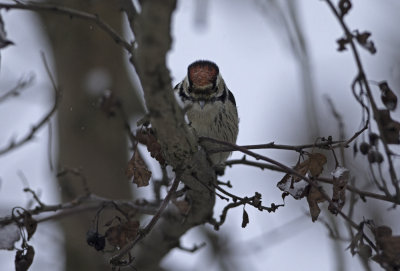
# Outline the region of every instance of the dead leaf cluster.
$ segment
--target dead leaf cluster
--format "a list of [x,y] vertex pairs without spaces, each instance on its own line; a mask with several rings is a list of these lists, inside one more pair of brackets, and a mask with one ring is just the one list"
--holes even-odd
[[127,169],[126,170],[126,174],[128,178],[132,178],[133,176],[133,182],[139,187],[147,186],[149,183],[150,178],[152,174],[148,169],[146,164],[140,154],[136,146],[133,153],[132,157],[128,163]]

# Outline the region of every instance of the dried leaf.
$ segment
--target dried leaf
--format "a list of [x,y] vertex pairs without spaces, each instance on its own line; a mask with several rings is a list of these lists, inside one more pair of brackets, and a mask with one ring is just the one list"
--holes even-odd
[[27,212],[25,212],[24,215],[24,226],[26,229],[28,236],[28,241],[29,241],[35,232],[37,227],[37,221],[34,219],[33,218],[31,214]]
[[112,246],[120,248],[124,247],[128,242],[132,241],[136,238],[139,228],[140,224],[139,221],[126,221],[126,222],[109,228],[106,232],[105,235],[107,240]]
[[395,121],[391,118],[389,110],[378,110],[377,122],[379,122],[383,129],[381,137],[389,144],[400,144],[400,123],[396,121]]
[[148,150],[152,157],[158,161],[161,165],[165,165],[165,161],[162,154],[161,146],[158,142],[157,139],[153,133],[152,129],[148,128],[146,129],[141,129],[137,131],[136,136],[138,141],[142,144],[146,145]]
[[[279,189],[292,195],[295,199],[299,199],[303,198],[306,194],[306,188],[308,187],[308,183],[297,176],[293,176],[287,173],[277,185]],[[314,153],[307,155],[310,157],[301,163],[298,163],[294,168],[298,173],[304,176],[309,172],[311,176],[315,177],[319,175],[323,170],[323,166],[327,161],[326,157],[320,153]]]
[[318,203],[324,202],[326,200],[325,199],[318,189],[317,189],[312,186],[310,186],[309,191],[307,197],[307,201],[309,205],[310,213],[313,222],[315,222],[316,221],[321,211],[318,205]]
[[362,227],[353,238],[348,248],[346,249],[350,249],[351,253],[354,256],[357,252],[358,254],[360,244],[362,244],[362,240],[363,232]]
[[11,45],[15,44],[11,41],[7,39],[7,35],[5,29],[4,22],[2,18],[2,16],[0,13],[0,49],[2,49],[10,45]]
[[374,230],[376,242],[378,250],[378,254],[373,257],[372,259],[379,263],[383,267],[387,270],[400,270],[400,236],[392,236],[392,229],[387,226],[380,226]]
[[311,176],[316,177],[321,174],[323,170],[323,166],[326,164],[327,160],[326,156],[320,153],[313,153],[309,154],[309,161],[310,159],[309,166],[309,171],[311,175]]
[[371,33],[370,32],[366,32],[360,33],[357,32],[356,36],[356,40],[361,44],[364,45],[368,42],[368,40],[371,35]]
[[337,40],[337,42],[339,46],[337,50],[340,51],[342,51],[347,50],[346,46],[349,42],[350,41],[346,38],[341,38]]
[[352,4],[350,0],[340,0],[338,4],[339,9],[340,13],[341,18],[342,17],[346,15],[348,13],[352,6]]
[[16,271],[24,271],[28,270],[31,265],[32,264],[35,253],[33,246],[27,245],[27,248],[22,250],[17,250],[15,258],[15,267]]
[[4,226],[0,227],[0,249],[5,249],[10,250],[14,249],[14,245],[20,238],[20,232],[19,227],[15,224],[11,224]]
[[262,203],[262,195],[260,193],[256,192],[255,191],[255,195],[254,195],[252,200],[253,202],[254,207],[258,208],[261,207]]
[[345,197],[346,187],[350,175],[350,171],[347,169],[342,167],[338,167],[331,173],[333,176],[333,188],[332,203],[330,203],[328,209],[331,213],[337,215],[338,211],[342,209],[345,203]]
[[377,51],[373,41],[370,39],[371,33],[366,31],[361,33],[359,33],[356,29],[354,37],[357,41],[364,49],[368,50],[371,54],[375,54],[376,52]]
[[397,105],[397,97],[391,89],[386,81],[383,81],[379,83],[379,87],[381,91],[381,99],[384,104],[388,110],[393,111],[396,109]]
[[242,226],[241,224],[242,228],[245,228],[249,222],[249,218],[248,214],[245,209],[243,209],[242,224]]
[[174,205],[178,208],[179,212],[183,215],[188,215],[191,208],[191,207],[190,203],[186,200],[185,199],[183,200],[174,200],[172,201]]
[[128,178],[132,178],[133,176],[133,182],[136,183],[138,187],[148,186],[149,182],[152,172],[147,169],[147,165],[145,163],[143,159],[140,155],[139,151],[135,147],[134,153],[131,159],[128,163],[128,168],[127,166],[126,174]]

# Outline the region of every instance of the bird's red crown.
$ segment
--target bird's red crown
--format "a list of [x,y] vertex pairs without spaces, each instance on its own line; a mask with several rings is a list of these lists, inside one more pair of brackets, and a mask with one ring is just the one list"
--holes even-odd
[[188,78],[191,86],[203,88],[201,87],[207,87],[211,85],[215,85],[216,80],[219,73],[219,69],[217,65],[214,63],[209,61],[203,60],[199,60],[189,65],[188,70]]

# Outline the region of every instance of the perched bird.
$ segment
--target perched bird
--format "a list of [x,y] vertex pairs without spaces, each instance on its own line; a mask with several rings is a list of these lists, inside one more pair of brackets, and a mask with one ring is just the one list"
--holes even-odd
[[[238,124],[239,120],[236,105],[235,99],[232,93],[227,87],[220,73],[217,65],[211,61],[203,60],[199,60],[189,65],[187,74],[183,80],[175,86],[176,95],[186,109],[186,114],[189,121],[189,125],[193,128],[198,137],[208,137],[232,143],[235,143],[238,135]],[[216,168],[222,167],[231,152],[220,152],[209,155],[209,159]],[[207,141],[202,144],[206,151],[223,147],[219,144]]]

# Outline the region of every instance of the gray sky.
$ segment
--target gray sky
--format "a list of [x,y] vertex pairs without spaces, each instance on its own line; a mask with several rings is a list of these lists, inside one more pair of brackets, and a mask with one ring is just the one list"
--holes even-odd
[[[185,76],[187,65],[198,59],[208,59],[217,63],[228,86],[235,96],[240,118],[240,126],[238,144],[254,144],[274,141],[281,144],[298,144],[307,143],[306,119],[297,64],[279,27],[266,18],[256,1],[223,0],[209,1],[204,24],[200,26],[195,23],[195,1],[180,1],[173,22],[173,47],[167,58],[174,84]],[[326,229],[320,222],[312,223],[310,218],[305,215],[308,211],[306,201],[295,201],[288,198],[285,207],[278,210],[276,214],[262,213],[249,207],[245,208],[250,216],[250,223],[245,229],[241,228],[242,208],[231,211],[220,232],[227,236],[228,243],[239,249],[235,258],[240,263],[255,270],[335,270],[332,242],[328,238]],[[336,124],[322,96],[329,94],[340,112],[344,113],[348,135],[353,134],[360,126],[360,109],[351,95],[350,86],[356,71],[350,52],[337,53],[335,40],[342,36],[341,29],[324,1],[314,0],[299,3],[301,21],[309,50],[313,74],[312,78],[315,85],[318,114],[323,136],[337,136]],[[36,77],[35,85],[20,97],[0,105],[0,127],[8,127],[0,131],[0,144],[6,144],[11,137],[24,135],[31,125],[43,116],[49,108],[49,95],[51,89],[40,58],[40,51],[49,52],[49,44],[36,24],[37,20],[31,12],[11,11],[3,15],[8,36],[17,45],[2,51],[2,58],[0,78],[0,92],[8,89],[23,75],[34,73]],[[397,1],[353,0],[353,8],[348,18],[348,24],[353,28],[370,31],[379,53],[373,56],[366,53],[362,55],[369,78],[377,81],[388,80],[389,84],[400,84],[398,53],[399,37],[391,36],[397,29],[400,6]],[[22,190],[23,185],[17,173],[20,169],[29,179],[30,186],[34,189],[40,189],[43,202],[54,203],[58,201],[57,190],[50,176],[46,153],[47,129],[42,129],[35,141],[16,151],[0,157],[0,212],[4,215],[12,206],[25,204],[29,198]],[[256,190],[262,194],[265,205],[272,203],[281,203],[281,193],[275,186],[283,175],[241,166],[228,169],[222,180],[230,180],[234,186],[233,192],[243,196],[252,196]],[[53,270],[62,270],[62,251],[57,245],[62,239],[53,224],[39,225],[38,233],[33,239],[33,246],[45,245],[48,249],[38,250],[31,270],[41,270],[50,264]],[[209,264],[209,253],[206,248],[194,254],[174,250],[164,261],[164,266],[176,269],[176,263],[184,270],[218,270],[215,264]],[[295,164],[296,156],[284,151],[262,151],[260,152],[289,165]],[[14,253],[0,250],[0,270],[12,270]],[[197,230],[192,230],[183,239],[183,244],[189,247],[203,241]],[[350,270],[362,270],[358,260],[345,251],[344,259]],[[214,210],[217,217],[225,203],[219,200]],[[231,158],[241,158],[242,154],[236,153]],[[346,247],[348,243],[342,243],[342,250]]]

